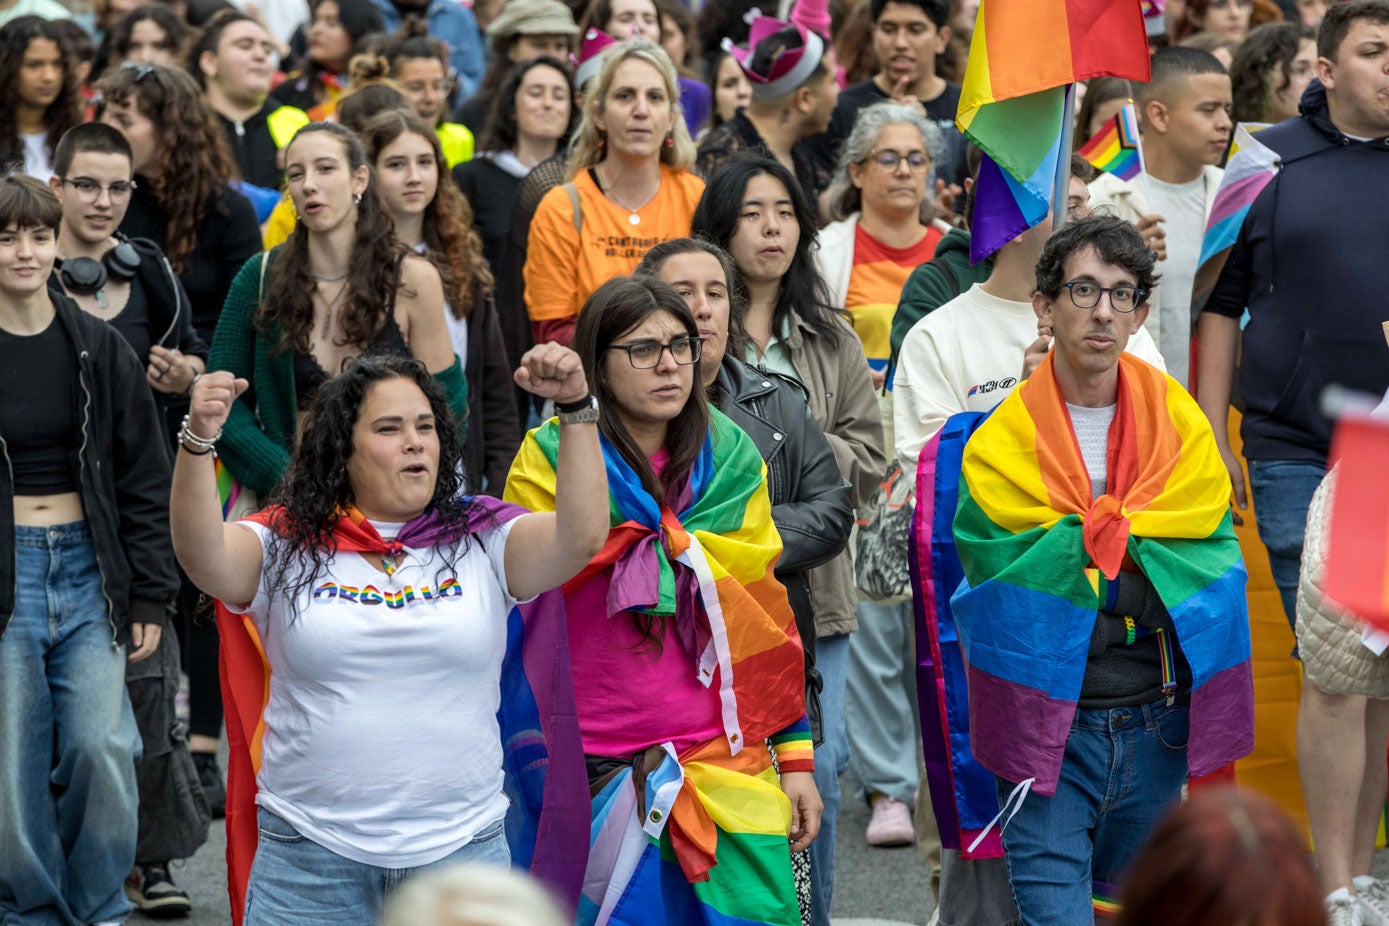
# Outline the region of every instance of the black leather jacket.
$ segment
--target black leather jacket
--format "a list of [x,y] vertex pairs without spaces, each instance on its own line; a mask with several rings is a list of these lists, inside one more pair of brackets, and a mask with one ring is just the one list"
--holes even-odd
[[[80,492],[100,571],[114,641],[124,635],[130,622],[164,624],[166,610],[178,589],[169,525],[170,462],[163,440],[149,439],[163,431],[145,374],[145,365],[113,327],[89,316],[65,295],[52,295],[57,315],[76,351],[73,360],[79,371],[77,419],[82,429],[82,443],[74,464],[80,476]],[[13,614],[16,588],[12,474],[4,436],[0,434],[0,637]]]
[[772,518],[785,547],[775,572],[788,590],[788,596],[806,649],[813,652],[814,618],[809,592],[808,571],[834,558],[846,547],[853,522],[850,486],[840,472],[829,443],[811,415],[801,386],[791,379],[758,369],[725,355],[710,395],[719,409],[751,437],[767,465]]

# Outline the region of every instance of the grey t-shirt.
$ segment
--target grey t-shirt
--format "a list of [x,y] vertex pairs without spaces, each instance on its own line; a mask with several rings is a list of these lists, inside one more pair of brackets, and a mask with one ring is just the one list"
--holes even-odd
[[1116,404],[1098,408],[1077,406],[1067,403],[1067,407],[1091,483],[1092,500],[1104,494],[1107,488],[1107,451],[1109,430],[1115,414]]
[[1160,313],[1160,349],[1170,375],[1185,388],[1189,387],[1192,288],[1205,230],[1205,175],[1185,184],[1168,184],[1149,175],[1144,180],[1151,210],[1165,218],[1166,258],[1159,267],[1161,282],[1158,288],[1158,304],[1153,308]]

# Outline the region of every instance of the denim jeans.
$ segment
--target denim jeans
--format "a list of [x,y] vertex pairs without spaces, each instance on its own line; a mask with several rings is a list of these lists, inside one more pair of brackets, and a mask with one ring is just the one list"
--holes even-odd
[[850,644],[849,633],[816,638],[816,666],[822,677],[821,707],[824,743],[815,751],[816,766],[813,778],[824,805],[819,834],[809,850],[811,854],[811,923],[815,926],[829,926],[834,880],[836,830],[841,803],[840,777],[848,768],[849,756],[845,717],[845,693]]
[[479,833],[471,842],[439,861],[424,866],[402,869],[382,868],[350,860],[310,841],[282,818],[263,808],[258,808],[259,841],[249,878],[244,926],[373,926],[378,922],[385,899],[404,880],[417,873],[463,861],[509,868],[510,856],[502,820]]
[[0,642],[0,923],[28,926],[68,926],[124,919],[131,909],[122,883],[134,863],[137,833],[136,767],[141,744],[125,686],[126,648],[116,645],[91,536],[84,522],[51,527],[15,527],[16,597],[14,612]]
[[1248,462],[1250,483],[1259,536],[1267,551],[1272,574],[1279,591],[1290,627],[1295,624],[1296,596],[1308,509],[1312,497],[1325,475],[1325,468],[1322,464],[1304,461],[1270,461],[1257,460]]
[[[1115,885],[1160,817],[1177,801],[1188,772],[1186,748],[1189,731],[1188,706],[1160,701],[1144,705],[1106,710],[1078,710],[1067,741],[1056,794],[1048,797],[1031,792],[1005,827],[1002,835],[1010,881],[1021,921],[1025,926],[1076,926],[1093,923],[1092,882]],[[999,779],[1000,804],[1012,792],[1014,785]]]

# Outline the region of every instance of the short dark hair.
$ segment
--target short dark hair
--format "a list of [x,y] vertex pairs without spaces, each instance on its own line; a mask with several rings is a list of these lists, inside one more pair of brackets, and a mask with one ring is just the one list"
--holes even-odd
[[1095,179],[1099,173],[1098,169],[1082,155],[1072,153],[1070,165],[1070,177],[1079,179],[1087,185]]
[[1171,46],[1160,50],[1151,58],[1151,75],[1148,83],[1133,82],[1135,96],[1144,103],[1158,97],[1161,90],[1175,78],[1187,78],[1207,74],[1228,75],[1227,70],[1215,56],[1207,51],[1185,46]]
[[1155,271],[1156,259],[1133,223],[1111,216],[1093,215],[1087,218],[1066,224],[1048,238],[1036,266],[1036,290],[1051,299],[1058,296],[1064,282],[1065,264],[1069,257],[1087,247],[1093,248],[1102,263],[1120,268],[1134,275],[1138,288],[1150,293],[1158,281]]
[[76,155],[83,152],[91,153],[123,155],[128,161],[133,161],[132,148],[123,133],[111,126],[103,123],[91,122],[75,126],[63,134],[56,147],[52,166],[55,174],[61,178],[66,176]]
[[61,224],[62,212],[58,199],[47,184],[27,175],[13,173],[0,177],[0,230],[14,228],[19,230],[42,228],[47,228],[57,232]]
[[200,60],[203,54],[209,52],[215,55],[219,52],[221,40],[227,28],[238,22],[254,22],[258,28],[265,29],[252,16],[234,8],[221,9],[214,14],[188,51],[187,68],[202,90],[207,90],[207,76],[201,69]]
[[951,5],[949,0],[871,0],[871,16],[873,23],[877,23],[889,3],[894,3],[916,6],[921,9],[932,22],[938,30],[946,27],[949,22]]
[[1329,8],[1320,25],[1317,35],[1317,55],[1336,63],[1340,47],[1352,27],[1357,21],[1366,20],[1376,24],[1389,24],[1389,0],[1349,0],[1349,2],[1333,3]]

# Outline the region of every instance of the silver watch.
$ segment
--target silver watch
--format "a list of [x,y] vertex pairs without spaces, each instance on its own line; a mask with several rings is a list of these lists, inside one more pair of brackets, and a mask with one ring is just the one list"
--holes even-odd
[[597,423],[599,419],[599,405],[597,396],[590,394],[585,401],[587,405],[572,411],[560,411],[557,405],[556,410],[559,421],[561,425],[592,423]]

